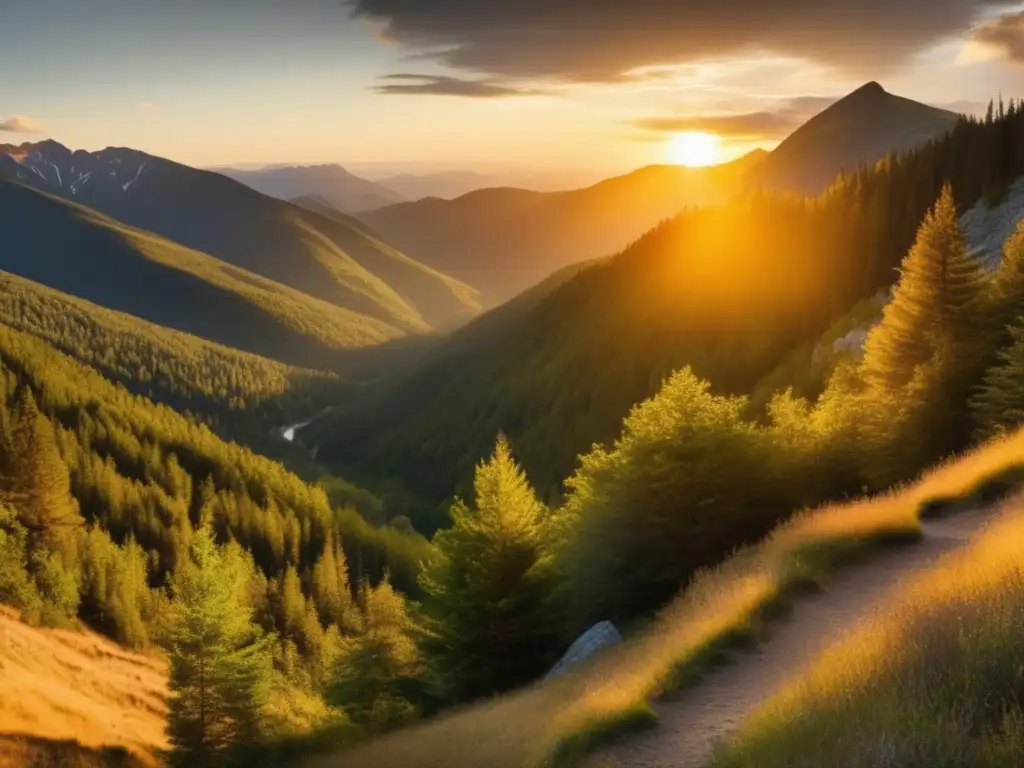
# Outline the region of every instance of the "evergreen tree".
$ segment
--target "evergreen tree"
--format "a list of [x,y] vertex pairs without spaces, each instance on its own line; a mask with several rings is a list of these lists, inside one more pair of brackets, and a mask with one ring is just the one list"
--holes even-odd
[[869,477],[883,486],[966,444],[971,425],[966,406],[967,395],[983,369],[989,343],[985,338],[983,298],[987,282],[979,261],[968,253],[959,223],[951,188],[948,183],[920,226],[916,242],[905,259],[891,301],[886,305],[881,323],[872,330],[866,342],[862,374],[868,385],[863,416],[867,421],[875,447],[870,453]]
[[351,632],[358,623],[349,582],[348,570],[343,550],[331,538],[325,544],[323,552],[313,569],[312,584],[312,593],[321,619],[325,625],[335,624],[344,631]]
[[53,425],[38,409],[31,391],[27,387],[22,390],[13,437],[13,451],[9,492],[19,514],[19,520],[28,532],[28,544],[31,552],[41,548],[59,552],[64,556],[68,567],[74,567],[76,538],[84,523],[79,512],[78,506],[71,493],[68,469],[58,449]]
[[270,689],[273,670],[268,638],[253,623],[247,597],[253,565],[236,546],[216,547],[209,521],[197,531],[190,559],[174,573],[171,582],[173,598],[167,642],[171,668],[170,680],[169,729],[174,764],[184,766],[223,765],[233,745],[254,743],[259,738],[261,718]]
[[976,427],[976,438],[984,439],[1012,430],[1024,424],[1024,318],[1008,328],[1012,341],[998,353],[998,363],[986,371],[981,385],[970,404]]
[[515,460],[504,437],[499,436],[492,458],[478,465],[474,479],[475,509],[457,500],[451,509],[452,528],[439,532],[434,540],[440,555],[425,568],[420,580],[424,591],[427,635],[423,645],[434,667],[443,672],[445,689],[452,698],[460,701],[495,694],[527,681],[543,670],[551,647],[550,620],[542,613],[547,590],[542,558],[543,539],[541,526],[545,511]]
[[409,720],[415,716],[417,710],[404,691],[421,671],[419,654],[412,636],[412,625],[406,611],[405,600],[385,581],[375,588],[362,581],[359,591],[359,603],[361,611],[361,625],[359,634],[345,642],[337,660],[334,678],[328,694],[331,703],[344,709],[353,722],[364,725],[385,726]]

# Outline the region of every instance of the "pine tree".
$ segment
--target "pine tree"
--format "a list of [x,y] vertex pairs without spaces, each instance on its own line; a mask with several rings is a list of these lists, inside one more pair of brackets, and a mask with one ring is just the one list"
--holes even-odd
[[551,645],[543,609],[547,586],[543,570],[541,524],[545,511],[515,460],[504,437],[499,436],[492,458],[478,465],[474,479],[475,509],[457,501],[451,508],[452,528],[439,532],[434,539],[439,555],[423,572],[420,585],[424,588],[427,636],[423,645],[435,668],[444,671],[444,686],[451,697],[461,701],[495,694],[527,681],[543,670]]
[[886,305],[881,323],[870,334],[866,344],[864,370],[869,381],[885,387],[901,387],[912,379],[916,367],[931,359],[939,343],[947,342],[961,348],[967,344],[978,327],[979,298],[985,283],[984,273],[976,258],[968,254],[964,237],[960,228],[951,187],[947,184],[920,226],[915,244],[901,266],[900,278],[890,302]]
[[416,710],[403,691],[403,686],[420,673],[420,658],[412,634],[412,624],[408,616],[404,600],[386,580],[374,588],[364,581],[360,585],[358,601],[361,609],[361,632],[355,637],[347,640],[336,663],[335,675],[327,696],[333,705],[342,707],[353,722],[366,725],[389,725],[408,720],[415,716]]
[[988,282],[979,261],[968,253],[959,223],[951,188],[948,183],[920,226],[916,242],[905,259],[891,301],[886,305],[881,323],[872,330],[866,342],[862,374],[868,385],[862,413],[876,447],[871,453],[871,480],[882,485],[908,476],[930,462],[966,444],[971,424],[965,401],[984,368],[989,343],[985,338],[983,297]]
[[1012,342],[999,352],[997,364],[987,370],[979,390],[971,400],[971,410],[976,426],[976,438],[985,439],[1014,429],[1024,424],[1024,318],[1008,328]]
[[62,553],[68,567],[74,567],[76,538],[84,523],[79,512],[77,503],[71,494],[68,469],[58,449],[53,425],[38,409],[31,391],[24,387],[18,405],[17,418],[13,436],[13,452],[9,492],[19,514],[19,520],[28,532],[29,552],[44,548]]
[[352,631],[358,622],[350,588],[348,570],[343,550],[335,544],[333,538],[329,538],[319,559],[313,569],[312,592],[321,619],[326,625],[335,624],[342,630],[348,632]]
[[253,624],[247,597],[253,565],[237,546],[216,547],[209,520],[196,532],[191,557],[173,574],[170,625],[166,642],[171,666],[170,682],[169,729],[174,764],[184,766],[224,765],[233,745],[254,743],[259,737],[261,719],[272,681],[271,639]]

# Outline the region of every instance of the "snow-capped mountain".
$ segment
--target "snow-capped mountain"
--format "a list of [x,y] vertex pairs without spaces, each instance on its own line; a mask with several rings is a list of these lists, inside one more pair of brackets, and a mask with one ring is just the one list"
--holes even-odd
[[72,198],[129,194],[141,183],[148,165],[152,164],[153,159],[137,151],[123,148],[109,148],[96,152],[74,151],[55,141],[47,140],[42,142],[17,145],[0,145],[0,176]]

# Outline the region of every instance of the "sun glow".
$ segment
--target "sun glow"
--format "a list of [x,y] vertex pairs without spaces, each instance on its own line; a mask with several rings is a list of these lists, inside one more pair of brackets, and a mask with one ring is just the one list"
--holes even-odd
[[701,167],[715,164],[721,161],[721,154],[720,137],[706,132],[689,131],[675,134],[670,138],[667,149],[670,163],[691,167]]

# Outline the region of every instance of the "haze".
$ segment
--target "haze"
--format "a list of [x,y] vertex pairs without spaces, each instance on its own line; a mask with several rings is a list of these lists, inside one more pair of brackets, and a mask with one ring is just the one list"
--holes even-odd
[[928,103],[976,113],[978,93],[1018,93],[1022,84],[1019,4],[975,0],[833,3],[827,8],[797,0],[768,4],[734,0],[700,10],[659,2],[591,4],[580,2],[471,3],[466,0],[326,0],[158,3],[129,0],[43,0],[5,7],[0,42],[5,67],[0,68],[0,140],[18,143],[50,136],[71,147],[94,150],[110,145],[129,146],[196,166],[337,162],[370,177],[410,171],[451,169],[532,174],[539,188],[554,176],[568,184],[650,164],[679,161],[676,133],[695,131],[721,136],[713,162],[727,161],[758,147],[770,149],[811,115],[867,79],[882,79],[891,91]]

